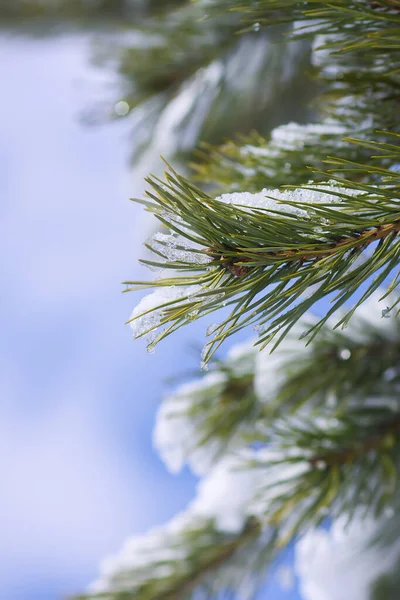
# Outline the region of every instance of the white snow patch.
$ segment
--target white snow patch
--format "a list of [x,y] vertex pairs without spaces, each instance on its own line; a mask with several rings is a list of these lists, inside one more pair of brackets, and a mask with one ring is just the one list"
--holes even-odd
[[130,323],[133,333],[134,339],[146,334],[150,344],[157,336],[157,331],[161,323],[163,315],[163,308],[200,290],[200,286],[184,287],[170,286],[160,288],[142,298],[131,314]]
[[[242,192],[230,193],[222,195],[217,198],[221,202],[246,209],[259,208],[284,213],[298,217],[305,218],[310,218],[309,211],[314,204],[331,204],[335,206],[341,203],[341,198],[335,194],[340,193],[351,196],[358,195],[360,191],[353,189],[340,187],[333,182],[327,182],[326,184],[310,185],[307,189],[303,188],[282,191],[277,189],[273,190],[264,189],[259,193]],[[286,204],[286,202],[293,202],[301,204],[306,208]]]
[[259,485],[260,474],[258,470],[246,468],[241,457],[229,456],[220,461],[210,474],[199,483],[197,490],[197,496],[190,508],[195,514],[215,520],[217,529],[231,533],[238,533],[242,529],[249,514],[248,509]]
[[346,527],[346,519],[339,518],[333,525],[330,531],[320,529],[311,531],[304,536],[296,545],[295,566],[296,573],[300,579],[300,589],[304,600],[341,600],[345,597],[354,600],[369,600],[371,583],[381,575],[390,572],[399,556],[400,548],[399,542],[388,548],[382,548],[371,544],[371,540],[378,532],[382,523],[370,520],[353,520],[351,524]]
[[[195,474],[200,475],[208,472],[213,466],[222,449],[221,444],[226,443],[225,451],[237,447],[239,435],[246,425],[238,426],[236,431],[232,431],[231,440],[224,442],[215,437],[206,442],[202,440],[205,432],[200,429],[204,422],[212,416],[215,405],[226,388],[231,375],[227,372],[219,371],[211,371],[200,379],[181,385],[175,392],[164,399],[157,414],[156,423],[153,435],[153,444],[170,471],[176,473],[180,471],[186,462]],[[258,353],[258,349],[254,347],[254,339],[245,343],[234,346],[228,354],[225,363],[226,367],[236,377],[241,377],[254,372],[256,357]]]
[[348,132],[347,128],[341,123],[333,119],[327,119],[320,123],[314,123],[303,125],[292,122],[274,129],[271,134],[271,143],[281,150],[286,150],[299,149],[303,148],[305,144],[313,145],[319,140],[321,136],[345,136]]
[[[257,354],[256,358],[254,387],[260,401],[266,403],[274,401],[278,392],[287,379],[289,369],[292,373],[294,369],[300,369],[304,360],[306,360],[312,351],[312,344],[306,346],[306,340],[300,339],[304,331],[308,330],[313,324],[317,322],[317,319],[311,315],[307,315],[307,317],[298,322],[275,350],[271,353],[268,347]],[[293,361],[293,357],[296,357],[296,361]]]
[[157,414],[156,423],[153,435],[153,443],[165,463],[171,472],[176,473],[182,469],[186,460],[196,474],[201,474],[207,471],[213,463],[216,447],[216,441],[199,447],[199,434],[195,426],[204,418],[205,407],[197,409],[201,412],[198,416],[192,415],[190,409],[210,398],[215,401],[224,389],[228,379],[226,374],[219,372],[210,372],[201,379],[182,385],[175,394],[168,397],[164,400]]

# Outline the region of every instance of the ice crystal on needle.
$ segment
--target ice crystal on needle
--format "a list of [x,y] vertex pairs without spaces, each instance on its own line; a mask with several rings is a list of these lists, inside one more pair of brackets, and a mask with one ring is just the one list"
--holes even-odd
[[[157,331],[162,322],[163,314],[163,309],[187,297],[189,292],[194,293],[193,285],[190,289],[183,287],[179,287],[172,286],[168,287],[160,287],[155,291],[143,297],[141,301],[137,304],[132,313],[129,322],[133,331],[133,337],[136,338],[146,335],[147,340],[151,343],[157,336]],[[201,289],[200,286],[196,286],[197,291]]]
[[195,264],[207,264],[211,260],[210,258],[199,245],[183,237],[172,234],[156,233],[151,240],[151,247],[163,254],[168,261]]
[[[242,192],[223,194],[216,199],[222,202],[239,207],[243,209],[263,209],[287,214],[295,217],[310,218],[309,212],[314,204],[331,204],[335,207],[341,203],[341,199],[337,194],[347,194],[349,197],[360,193],[358,190],[349,189],[338,186],[335,181],[331,181],[326,184],[321,184],[313,185],[307,188],[299,188],[292,190],[286,190],[282,191],[277,189],[273,190],[265,189],[258,193]],[[305,206],[304,209],[287,203],[298,203]]]

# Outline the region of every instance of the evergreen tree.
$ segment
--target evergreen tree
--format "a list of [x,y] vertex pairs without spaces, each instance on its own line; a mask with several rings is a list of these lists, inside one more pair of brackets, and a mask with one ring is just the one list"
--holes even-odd
[[[192,151],[199,136],[218,144],[224,135],[223,114],[217,110],[213,93],[229,75],[234,55],[250,40],[267,40],[266,35],[292,40],[284,48],[312,48],[310,75],[320,83],[315,122],[304,125],[293,122],[275,127],[266,117],[265,88],[269,87],[259,68],[269,51],[259,48],[263,61],[245,51],[254,86],[247,95],[246,69],[237,73],[240,110],[252,108],[259,133],[249,133],[248,123],[234,139],[221,145],[204,144],[192,168],[196,182],[168,166],[164,178],[149,177],[147,198],[139,200],[163,226],[148,245],[152,256],[142,261],[153,269],[162,269],[161,277],[149,282],[127,281],[127,290],[154,288],[134,309],[130,321],[135,337],[147,337],[149,350],[180,327],[218,310],[218,323],[208,328],[200,376],[162,401],[153,439],[168,467],[176,473],[186,462],[201,478],[196,498],[184,513],[144,537],[129,539],[120,553],[104,562],[99,579],[82,598],[105,598],[115,600],[189,600],[212,598],[251,598],[270,567],[289,544],[295,544],[301,575],[314,568],[358,569],[357,588],[342,590],[334,597],[388,600],[399,596],[400,524],[398,475],[400,460],[399,352],[400,348],[398,269],[400,250],[400,161],[398,113],[400,77],[400,3],[396,0],[333,0],[329,3],[288,0],[199,0],[152,19],[151,30],[158,39],[148,47],[126,48],[121,53],[120,71],[131,79],[132,90],[125,100],[129,111],[138,106],[153,112],[154,122],[162,125],[166,110],[190,88],[197,102],[189,102],[175,127],[182,140],[171,153]],[[336,534],[337,558],[322,567],[308,549],[323,538],[326,549],[328,524]],[[214,354],[238,331],[253,328],[258,336],[248,343],[234,346],[222,360]],[[306,599],[330,598],[314,572],[314,587],[304,587]],[[285,103],[285,89],[279,89],[280,102]],[[217,136],[205,135],[208,125]],[[301,72],[303,87],[311,86]],[[250,41],[253,50],[263,43]],[[260,100],[249,106],[249,97]]]

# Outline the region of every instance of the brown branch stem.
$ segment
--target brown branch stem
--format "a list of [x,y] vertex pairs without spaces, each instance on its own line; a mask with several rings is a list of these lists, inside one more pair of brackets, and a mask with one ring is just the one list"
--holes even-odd
[[[390,7],[378,0],[372,0],[372,5],[375,6],[390,9]],[[394,7],[400,9],[400,1],[396,0],[388,0],[389,3]]]
[[372,450],[378,450],[385,443],[385,438],[389,435],[396,435],[400,434],[400,416],[395,421],[386,426],[379,434],[372,436],[359,445],[352,448],[345,448],[339,452],[320,455],[311,459],[309,462],[312,467],[318,468],[319,464],[323,464],[327,466],[332,466],[341,465],[345,463],[351,462],[356,459]]
[[[358,248],[364,248],[373,242],[386,238],[390,235],[397,235],[400,231],[400,221],[399,219],[391,223],[376,226],[356,232],[351,236],[344,237],[337,241],[327,244],[322,244],[317,248],[301,248],[296,249],[280,250],[276,252],[257,253],[257,258],[266,258],[274,261],[282,259],[286,262],[293,262],[297,261],[302,262],[313,260],[319,260],[335,254],[344,250]],[[207,252],[215,259],[219,259],[223,267],[232,272],[233,275],[240,277],[247,275],[253,267],[249,267],[242,263],[250,262],[254,259],[248,257],[227,257],[222,254],[217,254],[215,248],[209,248]]]

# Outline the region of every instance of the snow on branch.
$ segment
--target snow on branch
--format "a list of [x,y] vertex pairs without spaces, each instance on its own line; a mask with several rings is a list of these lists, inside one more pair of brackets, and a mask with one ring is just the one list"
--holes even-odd
[[273,529],[261,533],[260,522],[248,515],[248,506],[257,486],[258,476],[257,471],[244,471],[237,459],[230,458],[223,461],[199,484],[197,496],[187,510],[176,517],[166,525],[155,528],[146,534],[128,539],[120,552],[104,561],[99,579],[92,584],[85,598],[130,598],[137,600],[182,600],[190,597],[195,590],[199,591],[201,598],[211,598],[213,593],[230,590],[243,591],[242,598],[250,598],[260,577],[258,564],[261,556],[265,557],[261,564],[265,568],[265,562],[273,536]]
[[[201,380],[182,386],[161,405],[155,436],[156,445],[169,465],[177,471],[186,459],[197,472],[208,472],[198,486],[197,496],[186,511],[164,526],[156,528],[145,535],[128,539],[120,553],[104,561],[100,576],[83,598],[107,598],[113,600],[186,600],[190,598],[213,598],[219,592],[233,592],[240,597],[251,598],[267,568],[287,544],[306,532],[311,532],[329,516],[357,521],[360,510],[371,518],[384,518],[393,507],[399,492],[395,467],[400,459],[400,406],[398,402],[400,334],[399,323],[387,307],[381,310],[379,300],[385,291],[379,290],[363,304],[345,331],[332,331],[330,321],[322,328],[320,336],[307,347],[298,338],[301,321],[272,356],[266,351],[257,353],[250,343],[235,346],[224,361],[218,361]],[[231,445],[221,443],[226,441],[217,428],[209,432],[206,427],[215,420],[215,407],[221,403],[221,419],[230,415],[233,403],[246,403],[246,393],[256,405],[256,417],[243,414],[227,431]],[[239,444],[240,430],[247,425],[251,424]],[[388,304],[395,304],[399,297],[387,295]],[[298,548],[302,553],[306,543],[300,542]],[[322,379],[314,378],[316,372],[323,374]],[[316,321],[307,316],[308,326]]]
[[[378,181],[373,186],[341,179],[290,190],[265,190],[256,194],[245,192],[225,195],[213,198],[170,169],[164,182],[149,178],[152,189],[148,194],[147,208],[172,232],[166,240],[157,235],[154,244],[149,245],[156,257],[151,265],[178,270],[177,274],[150,282],[127,281],[128,290],[152,286],[162,291],[142,302],[132,315],[131,320],[136,336],[151,333],[153,344],[183,325],[223,306],[231,307],[231,313],[216,328],[204,354],[204,361],[208,361],[225,339],[245,326],[252,325],[259,329],[259,346],[264,347],[275,337],[275,346],[303,315],[318,301],[336,292],[336,298],[324,317],[305,334],[311,341],[326,320],[363,285],[369,282],[364,293],[340,323],[345,326],[357,306],[361,305],[396,267],[399,257],[400,212],[398,202],[400,177],[398,172],[376,167]],[[374,173],[374,165],[366,167],[337,159],[340,166],[357,171],[367,167]],[[381,152],[388,151],[388,145],[360,142]],[[394,156],[399,156],[399,150],[391,150]]]

